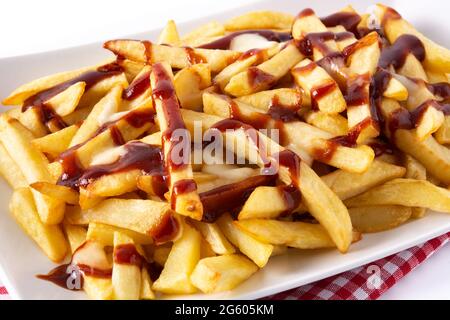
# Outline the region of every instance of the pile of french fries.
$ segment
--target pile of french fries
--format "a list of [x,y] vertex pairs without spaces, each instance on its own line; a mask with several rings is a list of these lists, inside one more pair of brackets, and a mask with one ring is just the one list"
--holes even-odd
[[[336,248],[343,253],[365,233],[384,231],[425,215],[427,209],[450,213],[450,124],[449,103],[450,51],[428,39],[392,9],[378,4],[370,14],[359,14],[349,5],[334,16],[358,18],[351,27],[342,19],[330,26],[331,19],[321,19],[309,8],[296,15],[269,11],[251,12],[231,19],[225,23],[211,22],[183,36],[179,35],[176,24],[170,20],[156,42],[133,40],[110,40],[103,45],[114,54],[116,59],[94,66],[47,76],[21,86],[3,100],[3,104],[14,106],[0,115],[0,173],[15,191],[9,204],[13,217],[49,258],[56,263],[69,262],[81,269],[83,290],[93,299],[153,299],[173,294],[211,293],[233,289],[267,264],[272,256],[285,254],[288,248],[299,250]],[[254,145],[243,129],[253,125],[257,117],[269,117],[262,129],[282,128],[282,140],[258,131],[257,138],[271,156],[286,151],[300,160],[292,172],[281,165],[275,179],[260,179],[264,164],[260,157],[255,163],[231,164],[198,163],[188,154],[188,162],[177,169],[170,162],[170,152],[177,144],[167,133],[174,129],[187,129],[193,136],[196,122],[205,133],[225,119],[233,118],[247,124],[232,132],[220,132],[226,140],[249,149]],[[201,48],[206,44],[228,37],[234,33],[251,34],[250,30],[263,30],[289,34],[291,41],[265,41],[262,47],[254,48],[242,37],[246,50]],[[206,196],[239,186],[251,186],[242,192],[242,202],[232,210],[221,212],[212,220],[206,219]],[[161,196],[151,174],[159,164],[151,150],[160,150],[165,178]],[[301,193],[301,199],[292,209],[280,187],[292,185]],[[289,109],[294,118],[270,118],[274,103]],[[140,149],[150,152],[125,169],[116,167],[133,157],[138,158]],[[401,46],[401,41],[406,42],[400,57],[393,58],[385,65],[390,52]],[[386,80],[380,93],[377,81],[383,74]],[[97,172],[101,166],[118,170]],[[188,185],[186,192],[180,192],[181,184]],[[412,42],[422,51],[407,47]],[[358,131],[353,144],[347,141]],[[74,168],[82,174],[81,178],[72,172]],[[352,90],[357,90],[357,99],[351,96]],[[228,205],[220,202],[216,210]]]

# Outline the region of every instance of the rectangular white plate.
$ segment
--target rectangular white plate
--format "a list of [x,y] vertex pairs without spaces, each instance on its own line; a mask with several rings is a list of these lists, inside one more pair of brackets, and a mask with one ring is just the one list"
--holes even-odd
[[[334,250],[304,251],[292,251],[285,255],[272,258],[266,267],[233,291],[207,296],[201,294],[175,298],[206,299],[255,299],[300,286],[362,265],[418,244],[439,235],[450,231],[450,215],[430,212],[424,219],[411,221],[394,230],[364,236],[363,240],[353,245],[348,253],[343,255]],[[0,279],[5,283],[12,298],[17,299],[83,299],[86,295],[62,289],[50,283],[37,279],[34,275],[48,272],[54,266],[39,249],[23,232],[9,214],[8,207],[11,191],[7,184],[1,179],[0,184]],[[17,86],[41,76],[87,65],[95,64],[109,56],[100,43],[38,54],[9,58],[0,60],[0,98],[4,98]],[[385,1],[386,4],[391,5],[428,35],[446,47],[450,47],[450,40],[446,32],[450,27],[450,22],[444,15],[450,8],[449,2],[439,1],[427,1],[424,11],[423,1],[407,1]],[[319,15],[329,14],[350,3],[361,11],[374,2],[365,0],[353,1],[318,0],[313,2],[284,0],[272,1],[261,2],[227,12],[179,25],[179,29],[183,32],[214,19],[219,21],[244,12],[263,9],[274,9],[295,14],[305,7],[312,6]],[[154,30],[145,33],[130,35],[129,38],[156,39],[160,30]]]

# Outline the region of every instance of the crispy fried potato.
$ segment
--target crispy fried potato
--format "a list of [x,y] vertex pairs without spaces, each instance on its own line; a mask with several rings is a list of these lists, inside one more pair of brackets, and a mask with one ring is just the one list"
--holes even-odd
[[[44,155],[33,146],[31,142],[33,138],[30,132],[19,123],[18,120],[2,115],[0,118],[0,138],[6,150],[19,167],[29,184],[39,181],[51,183],[52,179],[48,170],[48,161]],[[61,222],[64,215],[65,203],[58,199],[52,198],[33,190],[32,192],[34,197],[39,215],[43,223],[48,224],[57,224]]]
[[141,269],[141,283],[140,294],[139,298],[145,300],[153,300],[156,298],[154,293],[152,289],[151,288],[153,284],[146,268],[145,267]]
[[154,283],[152,288],[153,290],[169,294],[186,294],[195,292],[196,290],[192,283],[190,278],[193,271],[200,258],[201,236],[199,232],[185,223],[183,226],[183,234],[173,245],[162,272],[159,278]]
[[14,160],[10,156],[6,149],[0,141],[0,174],[8,183],[13,189],[23,188],[29,186],[25,178],[20,169]]
[[[304,58],[294,43],[290,43],[285,48],[268,60],[255,67],[246,71],[239,73],[231,78],[229,82],[224,89],[226,93],[238,97],[254,93],[259,91],[268,89],[270,85],[277,81],[283,76],[295,65]],[[258,76],[259,80],[255,80],[253,74],[263,74],[263,76]]]
[[311,249],[335,247],[335,245],[325,229],[319,224],[310,224],[302,222],[281,221],[266,219],[247,219],[249,220],[236,221],[235,223],[237,227],[249,233],[256,238],[261,241],[275,245],[285,245],[291,247],[303,249]]
[[205,258],[199,261],[191,275],[191,280],[194,286],[206,293],[219,292],[233,289],[249,277],[258,270],[258,267],[252,262],[244,256],[236,254],[230,254],[232,255],[227,255]]
[[158,44],[161,44],[176,45],[180,42],[180,38],[178,32],[175,22],[173,20],[169,20],[164,28],[161,32],[158,39]]
[[403,179],[393,179],[364,193],[344,201],[348,207],[357,207],[379,205],[399,205],[411,207],[418,207],[427,208],[438,211],[446,212],[450,212],[450,191],[446,189],[438,187],[425,180]]
[[69,243],[72,255],[87,239],[86,236],[87,232],[85,228],[81,226],[71,225],[67,223],[63,223],[63,229]]
[[329,132],[334,135],[339,136],[347,134],[348,130],[348,124],[346,118],[339,114],[331,114],[320,111],[309,111],[304,116],[307,123],[325,131]]
[[231,31],[235,30],[256,29],[290,29],[292,25],[294,18],[292,15],[285,13],[273,11],[254,11],[229,19],[225,24],[225,29]]
[[72,125],[56,132],[37,139],[32,140],[32,144],[43,153],[55,158],[64,151],[68,149],[71,142],[73,138],[77,132],[79,128],[77,125]]
[[36,243],[52,261],[59,262],[63,260],[68,250],[67,243],[60,227],[56,225],[47,225],[42,222],[36,208],[32,194],[29,188],[22,188],[16,190],[13,194],[10,204],[10,211],[18,223],[24,230]]
[[47,182],[35,182],[30,185],[30,187],[39,192],[50,197],[57,199],[62,200],[68,204],[74,205],[78,205],[79,201],[79,196],[77,192],[69,187],[57,185]]
[[150,236],[127,229],[117,227],[105,224],[92,222],[89,225],[87,232],[86,239],[96,241],[106,246],[113,246],[114,236],[114,232],[119,232],[127,236],[132,239],[135,244],[145,245],[152,244],[153,240]]
[[318,220],[321,225],[325,228],[336,245],[340,252],[346,252],[352,241],[352,227],[350,218],[347,209],[338,197],[316,174],[309,166],[302,162],[300,163],[300,188],[304,202],[312,216]]
[[232,254],[236,251],[232,244],[227,240],[225,236],[216,223],[206,223],[195,221],[193,221],[195,228],[199,230],[214,252],[219,255]]
[[115,299],[122,300],[138,300],[140,296],[141,284],[141,271],[140,267],[134,264],[122,263],[116,258],[117,252],[121,246],[126,245],[135,246],[133,240],[126,235],[119,232],[114,232],[114,250],[113,254],[114,258],[112,277],[112,282]]
[[352,197],[369,190],[376,186],[384,183],[395,178],[400,178],[405,175],[406,169],[400,166],[395,165],[375,159],[365,172],[359,173],[354,173],[343,170],[337,170],[321,177],[321,178],[340,199],[344,200]]
[[[410,155],[404,155],[404,163],[406,170],[405,178],[420,180],[427,180],[427,176],[425,167],[418,161]],[[411,217],[414,218],[422,218],[425,214],[426,208],[415,207],[410,209],[412,210]]]
[[353,227],[357,230],[363,233],[369,233],[385,231],[396,227],[404,223],[411,217],[413,208],[398,206],[387,205],[383,206],[367,206],[354,208],[350,208],[349,212],[352,222]]
[[257,265],[261,268],[266,265],[271,255],[273,248],[273,246],[269,244],[263,243],[254,238],[247,233],[237,228],[232,219],[230,215],[224,214],[217,222],[217,223],[222,231],[231,243],[233,243],[239,250],[253,261]]
[[196,64],[181,70],[174,76],[174,84],[177,96],[180,102],[182,108],[198,111],[202,111],[202,96],[203,90],[210,86],[211,86],[211,74],[208,64]]

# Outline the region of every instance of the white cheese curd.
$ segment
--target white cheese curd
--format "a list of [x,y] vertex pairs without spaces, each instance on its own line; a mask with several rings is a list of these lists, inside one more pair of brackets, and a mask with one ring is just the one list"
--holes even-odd
[[90,164],[90,166],[92,166],[103,165],[112,163],[116,161],[121,157],[125,155],[127,152],[126,148],[124,146],[120,146],[102,152],[94,156]]
[[230,50],[241,52],[247,51],[251,49],[263,49],[271,47],[278,42],[269,41],[261,35],[255,34],[242,34],[237,36],[231,41],[230,46]]

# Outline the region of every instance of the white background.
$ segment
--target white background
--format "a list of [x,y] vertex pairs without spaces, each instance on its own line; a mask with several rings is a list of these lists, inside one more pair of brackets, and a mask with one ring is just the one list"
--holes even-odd
[[[97,1],[92,0],[60,1],[41,0],[37,1],[9,0],[0,2],[0,58],[46,51],[104,40],[110,38],[115,38],[163,26],[167,19],[173,19],[178,22],[185,21],[256,1],[254,0],[191,0],[187,1],[177,0],[165,0],[161,1],[149,0],[119,0]],[[450,293],[450,245],[447,245],[406,277],[398,284],[386,293],[382,298],[387,299],[450,299]],[[437,19],[445,19],[445,12],[424,12],[428,17],[432,16]],[[432,2],[447,1],[445,0],[435,0]]]

